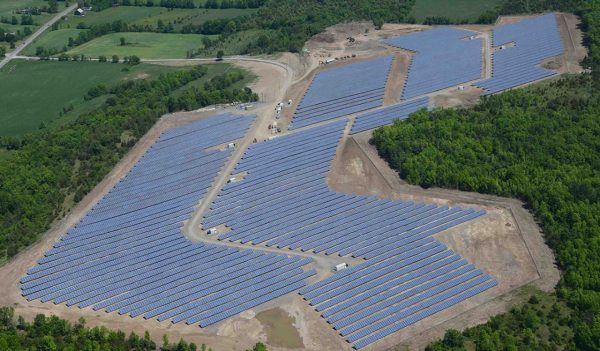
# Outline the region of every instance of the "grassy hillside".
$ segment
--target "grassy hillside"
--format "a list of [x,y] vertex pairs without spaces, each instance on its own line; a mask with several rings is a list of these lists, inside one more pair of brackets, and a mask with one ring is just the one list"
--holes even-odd
[[[184,59],[189,51],[196,50],[203,47],[202,41],[203,35],[195,34],[190,34],[129,32],[108,34],[76,47],[66,53],[69,54],[83,54],[89,57],[97,57],[101,55],[109,57],[113,55],[117,55],[121,57],[133,55],[146,59],[154,59],[163,58],[165,59],[178,58]],[[123,46],[120,43],[120,38],[125,38],[127,44]]]
[[84,101],[83,97],[89,89],[101,83],[111,85],[121,81],[144,77],[156,77],[159,73],[177,70],[171,67],[143,64],[131,67],[126,73],[122,71],[126,66],[119,64],[88,62],[52,62],[41,61],[37,62],[16,60],[5,66],[0,72],[0,125],[0,135],[18,135],[37,130],[42,123],[49,125],[62,117],[63,111],[73,109],[80,110],[85,109],[85,105],[93,104],[95,101]]
[[500,0],[416,0],[410,15],[415,18],[418,23],[422,23],[428,17],[446,17],[455,22],[459,22],[463,20],[467,20],[471,22],[477,19],[484,11],[492,10],[504,1]]
[[32,44],[28,46],[24,49],[23,54],[29,56],[36,56],[36,47],[43,47],[47,49],[53,49],[57,51],[60,51],[67,45],[69,37],[76,38],[80,32],[86,29],[59,29],[61,30],[48,31],[43,34],[35,40]]

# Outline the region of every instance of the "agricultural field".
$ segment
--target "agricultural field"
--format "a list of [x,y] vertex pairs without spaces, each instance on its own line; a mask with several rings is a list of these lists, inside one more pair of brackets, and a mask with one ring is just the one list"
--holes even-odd
[[[134,32],[128,32],[126,33],[113,33],[92,40],[69,51],[68,54],[82,54],[89,57],[107,56],[117,55],[121,57],[134,55],[144,59],[167,59],[186,58],[187,53],[202,47],[202,39],[205,35],[195,34],[156,33]],[[120,45],[120,39],[125,37],[126,45]]]
[[417,0],[412,10],[411,14],[418,22],[422,22],[428,17],[446,17],[453,21],[458,21],[465,20],[474,21],[483,13],[488,10],[492,10],[503,1],[499,0],[480,0],[476,1],[470,0]]
[[37,130],[41,124],[51,125],[86,111],[103,102],[99,100],[84,101],[84,95],[89,89],[100,83],[110,85],[126,79],[157,77],[160,73],[180,69],[172,67],[142,64],[128,68],[127,72],[122,70],[127,66],[120,64],[89,62],[36,62],[19,60],[11,62],[0,71],[0,105],[2,109],[0,116],[0,135],[18,135]]

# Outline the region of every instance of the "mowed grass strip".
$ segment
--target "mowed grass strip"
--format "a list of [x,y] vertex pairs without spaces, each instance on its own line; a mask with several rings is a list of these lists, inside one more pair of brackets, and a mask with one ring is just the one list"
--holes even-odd
[[[92,101],[85,101],[84,97],[88,90],[98,84],[103,83],[109,86],[121,80],[147,78],[154,77],[163,72],[181,69],[173,67],[143,64],[131,67],[120,64],[89,62],[28,61],[18,60],[13,60],[0,71],[0,135],[21,135],[28,132],[38,130],[42,122],[48,125],[61,119],[61,111],[65,108],[75,111],[85,111],[85,106],[99,103]],[[124,67],[128,67],[127,71],[123,71]]]
[[[85,56],[94,58],[103,55],[109,57],[113,55],[117,55],[121,58],[125,56],[129,56],[134,55],[144,59],[165,59],[186,58],[188,51],[197,49],[203,47],[202,41],[203,35],[195,34],[175,34],[126,32],[128,33],[113,33],[92,40],[69,51],[68,54],[84,54]],[[120,38],[125,38],[127,45],[120,45]]]
[[474,21],[483,13],[488,10],[492,10],[501,3],[501,0],[416,0],[410,15],[414,17],[418,22],[422,22],[427,17],[446,17],[454,21],[458,21],[465,20]]

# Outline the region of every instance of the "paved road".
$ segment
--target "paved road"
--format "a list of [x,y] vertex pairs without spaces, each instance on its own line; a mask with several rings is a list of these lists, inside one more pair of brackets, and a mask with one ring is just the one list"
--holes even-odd
[[11,52],[7,54],[5,58],[0,61],[0,69],[9,62],[13,59],[18,57],[20,52],[34,41],[38,37],[45,31],[58,21],[64,16],[72,12],[77,8],[78,4],[76,3],[71,6],[67,8],[63,11],[57,14],[49,21],[44,24],[35,32],[28,37],[19,45]]

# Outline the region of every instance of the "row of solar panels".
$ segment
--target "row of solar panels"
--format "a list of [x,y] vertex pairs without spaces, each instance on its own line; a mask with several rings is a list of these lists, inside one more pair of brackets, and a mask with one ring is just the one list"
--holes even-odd
[[30,300],[37,299],[83,308],[90,306],[96,310],[117,311],[122,314],[193,324],[209,325],[304,286],[304,280],[316,273],[304,268],[312,260],[212,245],[194,244],[185,239],[180,229],[183,221],[189,217],[194,205],[202,198],[232,150],[206,151],[211,147],[242,137],[254,119],[225,114],[166,131],[132,169],[83,219],[46,253],[21,281],[22,294]]
[[[475,32],[449,27],[439,27],[393,38],[383,41],[389,45],[414,51],[401,97],[406,100],[476,80],[481,79],[483,58],[482,41]],[[387,74],[391,66],[391,56],[323,71],[317,74],[303,98],[295,114],[291,127],[296,128],[373,109],[382,106]],[[536,67],[543,60],[563,53],[554,13],[507,25],[498,27],[493,30],[493,45],[498,47],[504,44],[515,42],[516,46],[498,50],[493,55],[492,78],[478,82],[474,85],[486,89],[485,94],[491,94],[553,75],[554,71]],[[376,119],[353,129],[354,133],[389,124],[394,117]],[[396,118],[406,117],[400,114]]]
[[461,84],[470,81],[480,79],[482,70],[482,39],[473,37],[478,33],[448,27],[440,27],[389,39],[384,41],[388,45],[414,51],[402,95],[402,99],[408,99]]
[[[317,287],[311,286],[301,289],[301,294],[350,342],[357,342],[353,347],[361,348],[389,334],[384,332],[385,328],[399,324],[405,327],[419,320],[416,315],[427,313],[431,308],[442,305],[446,308],[465,300],[460,296],[475,289],[494,287],[495,282],[442,245],[431,240],[423,240],[420,247],[408,249],[400,255],[392,256],[388,260],[376,262],[370,260],[366,263],[349,269],[347,274],[337,274],[325,280]],[[359,279],[356,279],[357,271],[363,271]]]
[[428,107],[429,97],[423,97],[410,101],[387,106],[383,108],[357,115],[351,130],[352,134],[358,133],[392,123],[396,119],[402,120],[407,118],[409,114]]
[[393,57],[389,56],[326,70],[317,73],[303,97],[294,115],[290,128],[300,128],[312,124],[374,108],[382,105],[385,87],[388,75],[391,68]]
[[443,305],[449,307],[461,301],[461,296],[486,284],[495,284],[492,280],[432,238],[433,234],[469,221],[483,215],[484,211],[376,198],[332,192],[327,186],[326,177],[347,121],[341,121],[293,133],[265,143],[251,145],[231,174],[245,173],[244,179],[225,186],[204,217],[203,226],[207,228],[224,224],[231,230],[216,236],[221,240],[235,241],[327,254],[349,255],[366,259],[365,263],[338,273],[329,278],[300,290],[301,294],[337,329],[357,348],[375,342],[386,335],[383,331],[421,316]]
[[492,78],[477,83],[476,85],[486,90],[486,95],[498,92],[554,75],[555,71],[537,67],[544,60],[564,53],[556,21],[555,13],[526,19],[515,23],[497,27],[493,31],[493,45],[497,47],[492,59]]

